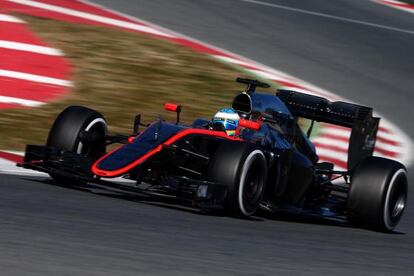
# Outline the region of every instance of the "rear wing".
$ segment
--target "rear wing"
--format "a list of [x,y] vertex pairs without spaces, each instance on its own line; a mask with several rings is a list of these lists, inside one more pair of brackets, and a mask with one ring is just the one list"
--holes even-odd
[[373,154],[379,122],[381,118],[373,117],[373,109],[369,107],[339,101],[331,102],[325,98],[302,93],[288,90],[279,90],[276,94],[284,103],[294,116],[345,127],[352,129],[348,148],[348,170],[352,171],[362,161]]

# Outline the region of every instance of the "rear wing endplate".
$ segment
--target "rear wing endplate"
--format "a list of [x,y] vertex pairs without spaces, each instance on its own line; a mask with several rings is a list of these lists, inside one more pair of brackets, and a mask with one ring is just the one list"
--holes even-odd
[[345,127],[352,129],[348,148],[348,170],[352,171],[362,161],[373,154],[379,122],[381,118],[373,117],[373,108],[340,101],[331,102],[325,98],[302,93],[288,90],[278,90],[276,95],[281,99],[291,112],[293,116]]

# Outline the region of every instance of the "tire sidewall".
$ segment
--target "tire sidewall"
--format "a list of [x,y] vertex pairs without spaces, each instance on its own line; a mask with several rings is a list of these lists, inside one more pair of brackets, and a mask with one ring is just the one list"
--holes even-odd
[[[224,208],[227,213],[232,216],[241,217],[251,216],[257,209],[262,198],[265,189],[267,169],[263,151],[257,146],[253,144],[244,142],[231,142],[225,141],[218,147],[210,162],[207,179],[212,182],[225,186],[227,191],[224,202]],[[253,208],[247,208],[244,202],[243,197],[246,186],[245,179],[249,169],[256,162],[262,162],[261,168],[264,173],[263,173],[260,184],[261,184],[259,197]]]
[[98,126],[104,136],[107,132],[107,124],[105,119],[98,111],[81,106],[69,106],[58,115],[49,133],[47,141],[47,146],[59,148],[59,149],[69,151],[80,154],[83,153],[84,145],[80,140],[80,133],[85,130],[88,131]]
[[[387,231],[392,231],[398,223],[402,216],[405,208],[402,211],[399,215],[397,220],[393,221],[388,210],[389,209],[390,199],[391,196],[394,191],[396,183],[397,183],[398,177],[407,177],[407,173],[405,169],[403,168],[399,168],[401,169],[396,169],[389,177],[387,180],[386,191],[384,194],[383,202],[382,207],[382,215],[383,223]],[[405,203],[406,205],[407,194],[405,194]]]
[[[253,209],[249,210],[246,208],[244,200],[244,192],[246,184],[246,178],[248,171],[256,160],[254,160],[258,158],[262,160],[262,165],[265,167],[261,169],[266,172],[266,160],[263,152],[259,149],[255,149],[249,153],[242,163],[240,169],[237,188],[238,192],[238,201],[239,209],[242,215],[246,216],[250,216],[254,214],[254,212],[258,209],[259,205],[258,203]],[[264,178],[262,181],[261,187],[259,187],[261,195],[258,201],[259,204],[263,195],[265,183],[265,175],[261,176]]]
[[107,124],[104,118],[102,117],[97,117],[90,121],[92,119],[90,119],[84,123],[84,124],[78,132],[77,139],[74,146],[74,151],[78,154],[82,154],[82,150],[84,149],[84,146],[80,139],[79,135],[81,131],[89,131],[98,124],[100,124],[104,127],[105,131],[104,129],[105,134],[107,131]]
[[[396,227],[402,216],[406,205],[408,190],[407,170],[401,163],[389,159],[378,157],[370,157],[357,167],[351,179],[351,185],[348,197],[346,210],[348,218],[352,224],[377,231],[381,231],[390,232]],[[402,198],[402,209],[396,217],[391,218],[391,213],[397,205],[400,197]]]

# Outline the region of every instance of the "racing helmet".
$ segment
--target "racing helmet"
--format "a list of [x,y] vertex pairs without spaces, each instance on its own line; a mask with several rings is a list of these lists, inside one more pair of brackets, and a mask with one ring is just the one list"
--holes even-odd
[[226,133],[230,136],[234,136],[237,128],[240,117],[237,112],[236,112],[231,108],[225,108],[221,109],[216,113],[212,119],[212,123],[214,124],[218,123],[222,124]]

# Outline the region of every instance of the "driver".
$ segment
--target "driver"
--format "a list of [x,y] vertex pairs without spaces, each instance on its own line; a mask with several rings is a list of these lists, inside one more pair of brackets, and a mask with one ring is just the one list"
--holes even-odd
[[233,110],[235,109],[229,108],[224,108],[222,109],[221,109],[216,113],[212,119],[213,128],[217,130],[222,130],[226,132],[228,136],[233,136],[235,135],[238,124],[240,117],[236,111]]

